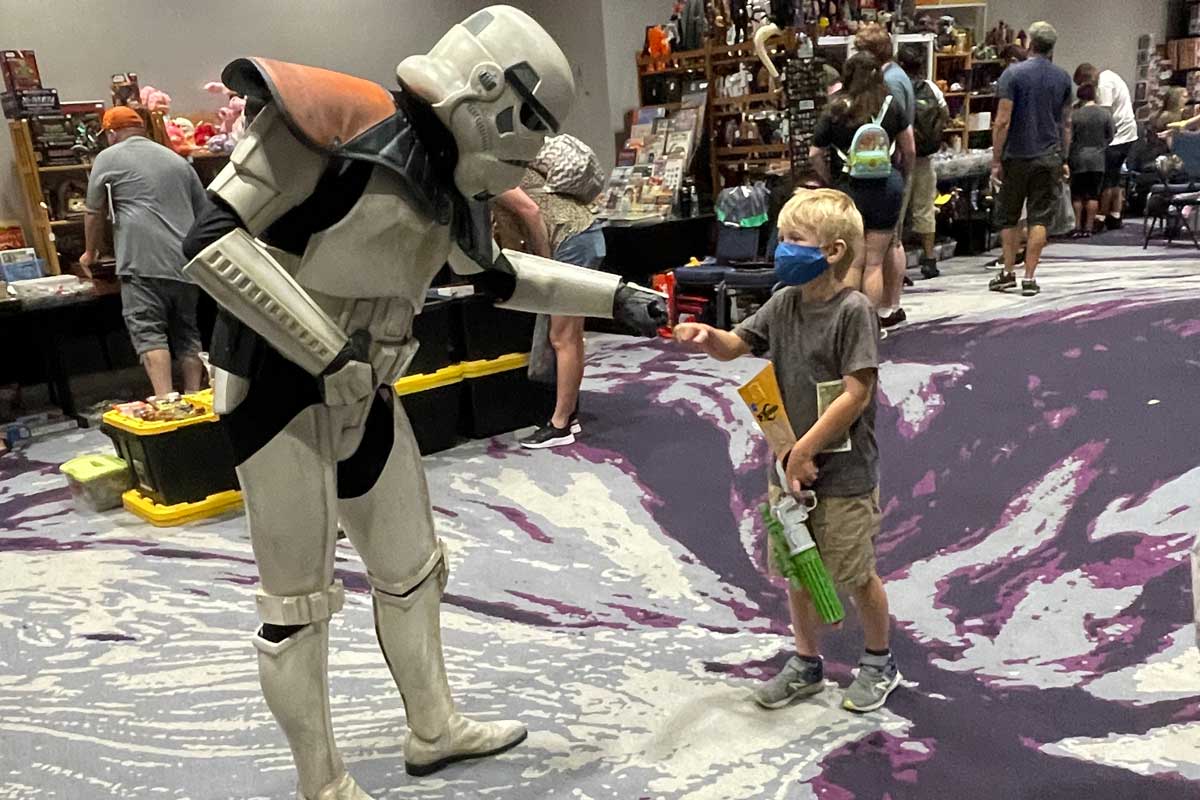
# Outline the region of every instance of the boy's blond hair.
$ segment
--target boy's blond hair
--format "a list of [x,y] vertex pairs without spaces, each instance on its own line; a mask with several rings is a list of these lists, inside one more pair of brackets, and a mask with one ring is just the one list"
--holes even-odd
[[810,233],[824,247],[840,239],[846,243],[846,253],[840,263],[833,264],[836,276],[840,279],[845,275],[861,248],[864,234],[862,217],[849,196],[841,191],[826,188],[818,189],[808,189],[800,188],[784,206],[779,215],[779,230],[781,239],[803,233]]

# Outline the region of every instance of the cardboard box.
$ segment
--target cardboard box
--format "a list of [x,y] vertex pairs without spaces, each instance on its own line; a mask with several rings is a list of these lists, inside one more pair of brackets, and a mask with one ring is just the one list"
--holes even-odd
[[119,73],[113,75],[111,85],[113,106],[131,106],[135,108],[141,106],[139,80],[137,73]]
[[58,111],[62,106],[56,89],[37,89],[3,93],[0,97],[0,108],[6,118],[17,119],[40,114],[52,113]]
[[3,75],[5,90],[9,93],[41,89],[42,85],[34,51],[30,50],[5,50],[0,52],[0,71]]

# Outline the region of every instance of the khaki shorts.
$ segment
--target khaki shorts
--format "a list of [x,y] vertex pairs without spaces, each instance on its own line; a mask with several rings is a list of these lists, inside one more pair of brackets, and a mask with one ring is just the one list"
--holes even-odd
[[[872,493],[854,497],[822,497],[810,516],[808,523],[824,564],[839,591],[852,591],[862,587],[875,574],[876,566],[874,539],[880,529],[882,516],[879,504],[879,491],[877,487]],[[775,577],[783,577],[774,562],[773,551],[768,545],[768,573]],[[769,487],[769,502],[773,505],[779,498],[781,489],[771,483]]]
[[935,172],[930,158],[917,158],[912,175],[910,205],[912,230],[918,234],[930,234],[936,232],[936,221],[935,204],[937,193],[937,182]]

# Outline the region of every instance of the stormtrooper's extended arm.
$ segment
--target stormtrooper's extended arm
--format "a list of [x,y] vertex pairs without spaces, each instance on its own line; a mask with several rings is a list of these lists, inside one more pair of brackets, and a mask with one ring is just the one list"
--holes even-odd
[[457,274],[469,276],[496,298],[499,307],[528,312],[567,316],[582,316],[614,319],[646,335],[652,335],[665,321],[662,295],[623,280],[616,275],[583,268],[528,254],[496,248],[493,263],[485,269],[459,248],[454,246],[448,263]]

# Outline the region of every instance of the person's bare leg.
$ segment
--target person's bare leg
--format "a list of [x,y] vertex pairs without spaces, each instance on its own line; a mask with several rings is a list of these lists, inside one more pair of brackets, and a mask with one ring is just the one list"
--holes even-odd
[[868,650],[885,651],[889,646],[890,617],[887,596],[882,582],[877,574],[872,574],[871,579],[859,589],[854,592],[854,599],[864,631],[865,645]]
[[892,231],[867,231],[865,237],[865,262],[862,281],[862,291],[870,301],[873,307],[877,309],[882,307],[886,298],[885,288],[887,284],[885,277],[885,266],[892,237]]
[[799,655],[815,658],[820,655],[820,632],[822,621],[811,599],[806,591],[788,587],[789,607],[796,651]]
[[1122,218],[1125,197],[1123,187],[1119,186],[1113,190],[1112,204],[1109,211],[1109,215],[1119,220]]
[[141,361],[151,382],[155,396],[161,396],[169,394],[173,391],[172,376],[172,361],[169,349],[156,349],[147,351],[141,355]]
[[1073,199],[1072,204],[1077,223],[1076,228],[1077,231],[1085,231],[1089,230],[1090,223],[1085,226],[1084,207],[1084,202],[1079,199]]
[[842,281],[843,285],[861,292],[865,292],[863,284],[864,280],[866,257],[865,246],[858,250],[850,267],[845,277]]
[[1103,219],[1109,216],[1119,216],[1119,207],[1117,203],[1120,190],[1115,188],[1107,188],[1103,190],[1100,201],[1100,217]]
[[936,240],[936,233],[922,233],[921,236],[922,247],[925,258],[930,259],[935,258]]
[[1090,232],[1099,211],[1099,201],[1096,199],[1089,199],[1085,206],[1084,216],[1086,221],[1083,230]]
[[184,386],[184,393],[194,393],[199,391],[203,388],[205,375],[205,371],[203,363],[197,355],[191,354],[180,357],[180,365]]
[[1029,229],[1029,237],[1026,245],[1025,270],[1024,276],[1026,280],[1032,280],[1040,260],[1041,254],[1047,242],[1047,230],[1045,226],[1033,225]]
[[907,267],[906,253],[902,244],[897,239],[887,251],[884,275],[884,299],[885,307],[894,310],[901,307],[901,297],[904,279]]
[[1013,273],[1016,261],[1016,256],[1021,244],[1022,236],[1022,231],[1017,228],[1006,228],[1001,231],[1003,271],[1005,273]]
[[555,351],[557,372],[556,383],[556,404],[551,423],[557,428],[566,428],[577,405],[579,392],[584,372],[584,341],[583,337],[584,319],[580,317],[551,316],[550,325],[550,341]]

